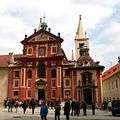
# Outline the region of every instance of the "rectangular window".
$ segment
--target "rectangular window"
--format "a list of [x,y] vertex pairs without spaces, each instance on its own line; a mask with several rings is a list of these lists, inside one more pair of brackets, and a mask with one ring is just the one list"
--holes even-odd
[[15,82],[15,86],[13,87],[19,87],[19,83],[17,79]]
[[54,79],[52,79],[52,87],[56,87],[56,80]]
[[112,80],[112,89],[114,89],[114,82]]
[[70,76],[70,70],[69,69],[65,69],[65,76]]
[[19,71],[15,71],[15,78],[19,78],[20,76],[20,72]]
[[31,97],[31,90],[28,90],[28,97]]
[[110,89],[110,82],[109,84],[109,91]]
[[31,80],[28,80],[28,87],[31,87]]
[[56,53],[57,52],[57,48],[58,47],[54,46],[52,48],[52,53]]
[[45,49],[46,51],[45,47],[42,47],[38,48],[38,54],[39,56],[44,57],[46,53]]
[[84,43],[80,43],[79,46],[79,48],[83,48],[84,47]]
[[118,88],[118,81],[116,79],[116,88]]
[[30,56],[32,53],[32,47],[29,47],[27,52]]
[[55,98],[56,96],[56,90],[52,90],[52,98]]
[[70,86],[70,81],[71,80],[67,79],[65,81],[65,86]]
[[69,90],[65,90],[65,98],[70,98],[71,96],[71,91]]
[[32,70],[28,70],[28,78],[32,78]]
[[15,97],[19,96],[19,91],[14,91],[14,95]]

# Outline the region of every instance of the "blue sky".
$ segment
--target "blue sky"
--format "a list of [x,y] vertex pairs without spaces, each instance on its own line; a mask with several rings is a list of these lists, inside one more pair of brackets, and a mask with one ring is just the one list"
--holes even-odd
[[19,42],[24,39],[24,35],[27,34],[28,36],[32,34],[33,33],[35,28],[37,29],[39,25],[39,18],[43,17],[44,14],[46,17],[46,21],[48,25],[51,29],[51,32],[56,35],[60,32],[61,36],[64,40],[62,46],[69,60],[71,57],[72,48],[74,51],[74,40],[79,18],[79,15],[82,15],[82,18],[83,24],[89,38],[90,50],[90,54],[92,58],[96,61],[100,61],[100,64],[105,66],[106,68],[107,69],[111,67],[115,64],[117,63],[118,59],[117,59],[120,54],[120,4],[119,0],[63,0],[10,0],[3,0],[5,1],[1,1],[0,8],[0,45],[1,45],[0,49],[0,53],[1,55],[5,54],[9,54],[9,52],[14,52],[14,54],[18,54],[22,53],[22,44]]

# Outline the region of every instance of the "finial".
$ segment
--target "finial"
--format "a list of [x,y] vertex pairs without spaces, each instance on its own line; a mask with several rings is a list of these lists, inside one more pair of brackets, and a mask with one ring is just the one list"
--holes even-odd
[[118,62],[120,62],[120,56],[118,56]]
[[58,37],[60,37],[60,33],[58,33]]
[[36,33],[36,31],[38,30],[34,29],[34,33]]
[[79,15],[79,19],[81,20],[81,15]]
[[48,31],[51,32],[51,28],[48,28]]
[[45,11],[43,14],[43,22],[45,22]]
[[27,35],[25,33],[25,38],[27,38]]
[[87,36],[87,32],[85,30],[85,38]]
[[43,17],[43,22],[45,22],[45,14]]
[[40,18],[40,23],[42,23],[42,18]]

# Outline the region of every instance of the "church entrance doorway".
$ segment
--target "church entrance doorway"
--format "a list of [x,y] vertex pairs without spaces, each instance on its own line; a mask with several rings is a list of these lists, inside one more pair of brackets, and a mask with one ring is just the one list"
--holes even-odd
[[38,89],[38,100],[43,99],[45,99],[45,90],[43,89]]
[[92,104],[92,94],[91,89],[87,88],[89,89],[84,89],[83,94],[84,95],[83,98],[84,96],[84,101],[88,104]]

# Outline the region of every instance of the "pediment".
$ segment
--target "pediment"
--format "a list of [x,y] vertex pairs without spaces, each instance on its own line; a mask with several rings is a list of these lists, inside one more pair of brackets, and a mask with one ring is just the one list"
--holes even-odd
[[37,37],[36,35],[36,41],[44,41],[49,40],[49,36],[48,35],[44,33],[40,33]]
[[47,31],[43,30],[40,30],[36,32],[35,33],[28,37],[24,37],[26,38],[22,41],[20,42],[23,44],[27,43],[28,42],[37,42],[50,41],[57,41],[62,42],[63,40],[63,39],[59,37],[61,36],[57,36]]
[[37,84],[42,85],[43,85],[47,83],[47,80],[44,78],[39,78],[41,79],[37,79],[36,82]]
[[54,41],[56,39],[52,37],[45,33],[41,33],[39,34],[33,38],[28,41],[29,42],[34,42],[47,41]]

